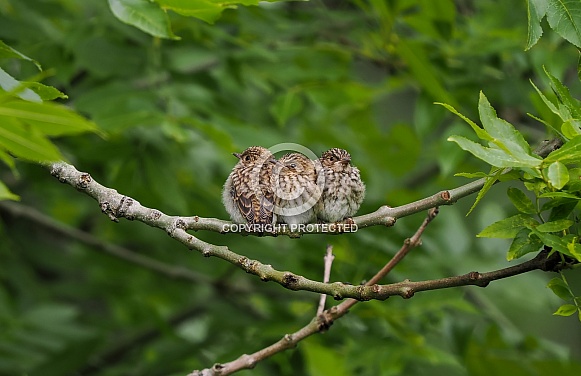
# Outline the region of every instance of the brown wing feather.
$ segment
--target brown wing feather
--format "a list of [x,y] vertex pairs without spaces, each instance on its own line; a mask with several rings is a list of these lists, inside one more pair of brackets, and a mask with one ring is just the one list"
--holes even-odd
[[254,220],[253,205],[253,201],[255,201],[254,195],[248,196],[244,195],[237,191],[235,185],[232,188],[232,196],[242,216],[246,219],[248,223],[254,223],[253,218]]
[[274,192],[265,192],[260,202],[259,213],[258,223],[267,224],[272,224],[274,205]]

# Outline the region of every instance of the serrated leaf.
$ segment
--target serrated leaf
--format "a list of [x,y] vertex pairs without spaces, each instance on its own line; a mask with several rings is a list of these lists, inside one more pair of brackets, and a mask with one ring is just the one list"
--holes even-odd
[[554,125],[540,118],[529,113],[527,113],[528,116],[538,121],[543,124],[549,129],[551,129],[555,131],[555,133],[560,134],[558,135],[564,136],[561,131],[561,127],[557,126]]
[[555,188],[560,190],[568,183],[569,179],[569,173],[567,167],[562,163],[557,161],[549,165],[547,172],[547,177],[550,184]]
[[519,155],[519,159],[516,158],[499,149],[485,147],[462,136],[453,135],[448,138],[448,141],[456,142],[461,148],[469,152],[480,159],[495,167],[536,167],[543,163],[541,159]]
[[480,232],[476,237],[503,238],[513,238],[524,228],[530,228],[536,226],[538,222],[529,216],[522,214],[517,214],[517,215],[501,220],[490,225]]
[[491,141],[492,137],[483,129],[478,126],[478,125],[468,118],[459,112],[452,106],[445,103],[435,102],[435,104],[440,105],[444,107],[449,111],[456,115],[470,125],[473,130],[477,135],[481,139],[487,141]]
[[155,37],[170,39],[181,39],[172,32],[170,23],[166,12],[159,7],[156,3],[146,0],[108,0],[110,9],[117,19],[124,23],[131,25]]
[[26,82],[26,86],[32,90],[37,94],[38,94],[43,101],[50,101],[56,99],[67,99],[68,97],[67,95],[55,88],[51,86],[46,85],[36,82]]
[[480,93],[478,108],[481,120],[484,128],[493,139],[490,142],[490,146],[495,146],[518,159],[523,159],[528,160],[531,158],[537,159],[537,156],[532,156],[530,146],[526,141],[520,132],[517,131],[511,124],[504,120],[497,117],[496,112],[482,91]]
[[37,129],[43,134],[50,136],[55,136],[75,134],[86,132],[96,132],[98,129],[96,125],[62,105],[48,102],[42,103],[36,103],[19,100],[13,100],[0,103],[0,117],[4,119],[9,118],[17,119],[24,122]]
[[55,145],[50,142],[47,138],[36,130],[27,129],[12,118],[4,118],[0,120],[2,124],[0,128],[0,148],[1,148],[19,157],[36,162],[47,161],[55,161],[63,159]]
[[[581,111],[580,107],[581,103],[576,99],[572,97],[570,93],[568,88],[561,83],[561,81],[554,76],[543,66],[543,69],[545,73],[550,80],[553,87],[558,97],[568,110],[575,119],[581,119]],[[581,17],[581,7],[579,10],[578,16]]]
[[565,219],[559,219],[561,220],[556,220],[551,222],[547,222],[539,225],[536,228],[537,231],[544,232],[557,232],[565,230],[571,227],[574,223],[573,221]]
[[1,181],[0,182],[0,201],[3,200],[14,200],[16,201],[21,200],[19,196],[11,192],[5,184]]
[[[548,108],[555,114],[561,116],[561,114],[555,104],[548,99],[534,83],[531,79],[529,81],[537,93]],[[561,119],[565,121],[569,119]]]
[[555,31],[562,37],[579,48],[581,48],[581,3],[577,0],[549,0],[549,6],[547,10],[547,20],[551,28]]
[[527,44],[524,50],[528,50],[535,45],[542,35],[543,33],[542,27],[540,25],[541,21],[544,17],[546,13],[547,8],[547,4],[545,0],[540,1],[536,0],[527,0],[528,31]]
[[518,210],[523,213],[528,214],[536,214],[537,212],[535,207],[532,201],[527,197],[525,193],[520,190],[516,188],[508,188],[507,193],[508,197],[516,208]]
[[539,238],[531,234],[531,230],[524,228],[518,232],[510,246],[509,250],[507,254],[507,260],[509,261],[520,258],[524,255],[529,253],[538,251],[543,245],[543,244]]
[[560,148],[550,153],[544,160],[545,163],[548,164],[559,161],[564,164],[577,163],[581,162],[581,135],[568,141]]
[[473,204],[466,215],[467,216],[474,210],[477,205],[482,199],[484,196],[496,182],[498,179],[498,177],[502,175],[504,169],[496,169],[492,168],[490,177],[485,178],[485,182],[482,188],[478,193],[474,203]]
[[570,316],[576,312],[577,311],[577,307],[575,305],[571,304],[566,304],[559,307],[556,312],[553,313],[553,315],[566,316]]

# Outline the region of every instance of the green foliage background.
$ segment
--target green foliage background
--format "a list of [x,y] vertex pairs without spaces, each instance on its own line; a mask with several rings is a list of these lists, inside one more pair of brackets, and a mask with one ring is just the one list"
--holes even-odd
[[[255,144],[268,147],[281,142],[299,143],[318,153],[332,147],[348,148],[367,185],[369,193],[359,213],[368,213],[383,205],[398,206],[468,181],[454,172],[483,170],[485,166],[446,139],[453,134],[474,139],[470,127],[433,102],[446,102],[473,119],[477,119],[478,92],[482,89],[498,113],[517,127],[533,146],[548,136],[544,127],[525,113],[556,119],[542,103],[528,79],[550,95],[543,65],[579,96],[578,51],[543,23],[545,35],[532,47],[539,29],[527,30],[527,3],[484,0],[325,1],[270,3],[225,10],[202,21],[173,12],[169,1],[158,1],[167,10],[168,39],[154,37],[121,21],[111,12],[120,1],[43,0],[0,0],[0,39],[53,73],[42,81],[68,95],[59,101],[95,122],[102,132],[52,138],[65,158],[103,184],[169,214],[227,218],[220,201],[221,186],[236,160],[230,154]],[[307,323],[316,311],[317,294],[287,291],[279,285],[265,284],[229,264],[192,253],[160,231],[127,220],[114,224],[101,214],[95,201],[60,184],[40,165],[17,161],[13,169],[1,168],[0,179],[23,203],[66,225],[169,264],[185,267],[199,275],[199,283],[176,281],[104,254],[92,245],[63,236],[0,207],[0,374],[59,375],[180,375],[259,350]],[[324,334],[308,338],[296,348],[259,363],[252,374],[365,375],[462,375],[466,374],[525,375],[581,374],[581,328],[576,318],[551,316],[561,302],[545,287],[553,275],[535,272],[490,284],[485,290],[474,287],[427,292],[405,301],[399,298],[361,304]],[[445,208],[423,237],[423,246],[413,251],[384,282],[431,279],[505,267],[509,241],[474,237],[487,225],[517,213],[506,196],[508,184],[497,184],[467,219],[473,197]],[[206,241],[227,245],[239,253],[320,281],[326,244],[333,244],[336,257],[331,279],[357,284],[368,278],[390,258],[423,218],[423,214],[400,220],[394,228],[370,228],[342,236],[305,236],[301,239],[245,237],[207,233],[195,234]],[[40,72],[32,61],[5,57],[0,66],[19,81],[33,80]],[[578,272],[564,272],[570,284],[580,294],[581,280]]]

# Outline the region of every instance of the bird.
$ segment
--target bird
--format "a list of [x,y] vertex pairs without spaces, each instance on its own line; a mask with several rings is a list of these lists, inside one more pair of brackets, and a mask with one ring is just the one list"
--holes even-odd
[[275,197],[275,206],[274,210],[277,215],[277,223],[283,223],[291,225],[291,231],[295,225],[308,223],[316,220],[314,207],[321,196],[323,188],[322,182],[317,186],[317,172],[316,163],[304,155],[299,153],[289,153],[280,158],[277,162],[273,170],[273,189]]
[[[274,225],[276,218],[274,211],[274,195],[272,189],[272,171],[275,165],[276,161],[272,153],[266,148],[259,146],[251,146],[241,153],[233,153],[239,160],[232,170],[223,187],[222,200],[225,207],[233,222],[239,224],[247,223],[251,225]],[[263,233],[264,230],[257,230]]]
[[318,219],[325,222],[337,222],[351,217],[356,213],[364,199],[366,190],[365,185],[361,179],[359,169],[351,165],[351,156],[346,150],[338,148],[331,148],[323,153],[319,159],[324,179],[324,186],[321,199],[317,203],[315,209],[315,213]]

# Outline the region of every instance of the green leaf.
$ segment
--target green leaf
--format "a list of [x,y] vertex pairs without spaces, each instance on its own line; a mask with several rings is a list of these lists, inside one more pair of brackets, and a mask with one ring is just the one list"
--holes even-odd
[[571,227],[574,223],[573,221],[565,219],[562,219],[558,220],[541,224],[536,227],[536,230],[542,232],[557,232],[565,230]]
[[562,37],[579,48],[581,48],[581,3],[577,0],[549,0],[549,6],[547,10],[547,19],[550,27]]
[[506,152],[507,154],[512,155],[517,159],[522,159],[529,160],[530,158],[537,159],[539,158],[532,155],[530,147],[520,132],[517,131],[511,124],[504,120],[497,117],[496,112],[482,91],[481,90],[478,105],[480,117],[484,128],[493,139],[490,142],[491,146],[496,146]]
[[[580,102],[576,99],[571,96],[569,89],[565,86],[543,66],[543,69],[545,73],[550,80],[555,92],[560,100],[570,112],[572,116],[576,119],[581,119],[581,115]],[[581,17],[581,9],[580,7],[578,16]]]
[[456,176],[470,178],[485,178],[490,176],[489,174],[482,172],[478,172],[474,173],[457,173],[453,175]]
[[573,296],[566,282],[562,278],[558,277],[553,277],[546,286],[553,291],[553,293],[563,300],[567,301],[572,300]]
[[491,165],[497,167],[537,167],[542,163],[542,159],[537,159],[532,157],[528,158],[518,159],[508,154],[503,150],[485,147],[462,136],[453,135],[448,138],[448,141],[456,142],[461,148],[471,153],[478,158],[481,159]]
[[581,168],[577,168],[573,167],[568,169],[569,171],[569,181],[566,186],[566,191],[571,192],[580,192],[581,190]]
[[529,216],[522,214],[517,214],[517,215],[501,220],[490,225],[480,232],[476,237],[503,238],[513,238],[524,228],[530,228],[536,226],[538,222]]
[[560,198],[577,200],[581,199],[581,198],[577,196],[570,193],[564,192],[547,192],[540,195],[539,194],[539,198]]
[[9,92],[15,92],[17,96],[27,101],[38,102],[43,102],[40,96],[32,90],[26,87],[26,85],[22,83],[15,79],[3,70],[0,67],[0,86],[4,91]]
[[52,86],[48,86],[37,82],[26,82],[26,86],[32,90],[37,94],[38,94],[43,101],[50,101],[56,99],[67,99],[68,96]]
[[529,253],[538,251],[543,245],[542,241],[536,236],[531,234],[531,230],[526,228],[522,228],[517,234],[514,239],[511,245],[507,254],[507,260],[509,261],[520,258],[524,255]]
[[581,135],[568,141],[560,148],[550,153],[544,160],[545,163],[548,164],[559,161],[564,164],[577,163],[581,162]]
[[459,112],[452,106],[448,104],[439,102],[435,102],[435,104],[440,105],[444,107],[449,111],[456,115],[469,124],[478,137],[483,140],[490,141],[493,139],[487,132],[471,120]]
[[560,190],[568,183],[569,179],[569,173],[567,167],[561,162],[557,161],[548,166],[547,177],[550,184],[555,188]]
[[562,253],[569,256],[573,257],[569,251],[567,245],[567,240],[563,237],[558,236],[553,234],[541,232],[533,228],[532,232],[538,236],[544,244],[550,247],[555,251]]
[[10,167],[14,174],[15,170],[15,167],[14,158],[7,153],[0,149],[0,160],[5,163],[8,167]]
[[1,181],[0,182],[0,201],[3,200],[14,200],[16,201],[21,200],[19,196],[11,192],[5,184]]
[[63,159],[57,148],[42,134],[36,130],[32,129],[27,129],[21,124],[14,119],[9,118],[0,119],[2,126],[0,129],[0,148],[4,149],[17,156],[25,159],[37,162],[46,161],[55,161]]
[[560,306],[557,311],[553,313],[553,315],[566,316],[570,316],[576,312],[577,311],[577,307],[575,305],[571,304],[567,304]]
[[[212,24],[219,18],[225,9],[231,9],[237,7],[233,4],[237,2],[235,1],[228,2],[224,1],[198,0],[156,0],[159,5],[164,9],[171,10],[179,14],[200,19],[208,23]],[[252,5],[257,5],[259,1],[254,1]]]
[[524,50],[528,50],[535,45],[542,35],[543,31],[540,25],[541,21],[544,17],[546,13],[547,8],[547,4],[545,0],[527,0],[528,31],[527,44]]
[[[531,79],[529,81],[540,97],[547,107],[555,114],[561,116],[561,114],[558,109],[541,91],[534,83]],[[563,119],[564,122],[568,119]]]
[[571,119],[563,123],[561,127],[561,132],[566,139],[568,140],[573,138],[579,135],[581,135],[581,124],[579,121]]
[[527,197],[525,193],[520,190],[516,188],[509,188],[507,191],[507,195],[515,207],[521,212],[527,214],[536,214],[537,211],[532,201]]
[[504,169],[496,169],[492,168],[490,176],[486,178],[485,182],[481,190],[478,192],[477,197],[474,203],[471,207],[466,215],[467,216],[472,212],[484,196],[496,182],[503,173]]
[[567,248],[570,253],[577,261],[581,262],[581,244],[578,243],[578,239],[575,237],[572,241],[567,244]]
[[108,0],[111,11],[120,21],[133,26],[155,37],[170,39],[181,39],[172,32],[170,23],[166,12],[159,7],[156,3],[146,0]]
[[[573,201],[568,199],[553,199],[550,203],[546,203],[546,208],[552,208],[549,217],[548,221],[553,221],[563,219],[567,219],[572,212],[577,206],[578,200]],[[549,204],[552,203],[553,205]]]
[[38,69],[38,70],[42,71],[41,65],[35,60],[34,60],[23,54],[11,47],[6,44],[1,40],[0,41],[0,58],[15,58],[25,60],[33,63]]
[[528,116],[532,118],[545,125],[548,129],[552,129],[556,133],[563,136],[561,129],[562,129],[562,125],[561,127],[556,126],[551,123],[540,118],[529,113],[527,113]]
[[47,102],[43,103],[36,103],[19,100],[12,100],[0,104],[0,118],[4,119],[9,118],[14,118],[24,122],[32,127],[37,129],[43,134],[50,136],[56,136],[86,132],[95,132],[98,130],[97,126],[64,106],[54,103]]

